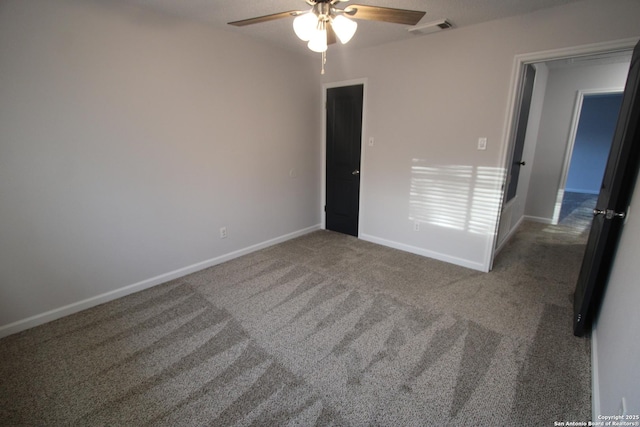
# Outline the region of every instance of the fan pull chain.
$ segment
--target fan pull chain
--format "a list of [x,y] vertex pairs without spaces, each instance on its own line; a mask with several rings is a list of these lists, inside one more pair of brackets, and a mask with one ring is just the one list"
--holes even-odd
[[321,75],[324,75],[325,73],[326,55],[326,51],[325,51],[321,53],[322,57],[322,62]]

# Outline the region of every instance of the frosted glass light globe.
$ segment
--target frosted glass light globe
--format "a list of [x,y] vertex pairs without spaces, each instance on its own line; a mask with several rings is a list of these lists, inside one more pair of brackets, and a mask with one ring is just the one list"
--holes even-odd
[[298,16],[293,20],[293,27],[296,34],[301,40],[305,41],[309,41],[313,36],[315,32],[318,23],[318,19],[316,15],[312,12],[308,12]]
[[355,33],[357,28],[357,23],[354,21],[347,18],[342,15],[336,15],[332,20],[332,27],[338,38],[343,45],[349,42]]
[[315,52],[321,53],[327,51],[327,33],[325,28],[317,29],[310,40],[308,44],[308,48]]

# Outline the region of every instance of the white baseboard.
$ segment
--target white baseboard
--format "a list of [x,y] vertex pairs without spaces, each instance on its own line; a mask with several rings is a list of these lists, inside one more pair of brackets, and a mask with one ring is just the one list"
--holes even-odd
[[233,259],[282,242],[301,236],[320,229],[320,224],[274,238],[242,249],[172,271],[102,294],[76,302],[5,325],[0,326],[0,338],[8,336],[22,331],[84,310],[146,289],[195,272]]
[[538,217],[534,216],[525,215],[524,218],[527,220],[545,224],[550,225],[554,224],[553,223],[553,219],[549,218]]
[[413,246],[389,240],[366,234],[360,234],[358,237],[363,240],[400,250],[407,252],[412,253],[445,262],[480,271],[487,272],[487,268],[481,263],[459,258]]
[[525,218],[526,217],[522,216],[507,234],[500,244],[496,249],[494,253],[494,257],[504,248],[511,238],[515,235]]
[[569,192],[577,193],[594,195],[598,195],[599,193],[599,191],[590,190],[586,189],[575,189],[565,188],[564,192],[566,193]]
[[591,350],[592,394],[592,420],[598,420],[598,415],[600,415],[599,374],[598,366],[597,341],[597,334],[596,325],[594,324],[591,334]]

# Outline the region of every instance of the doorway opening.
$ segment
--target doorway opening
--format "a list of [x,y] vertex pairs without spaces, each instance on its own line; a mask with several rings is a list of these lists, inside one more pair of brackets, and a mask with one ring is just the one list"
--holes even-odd
[[508,134],[510,142],[504,153],[507,176],[511,176],[510,171],[515,160],[514,149],[518,119],[518,112],[522,110],[521,102],[524,98],[522,93],[526,67],[533,65],[536,70],[534,88],[530,101],[530,110],[522,154],[520,172],[514,195],[508,203],[506,197],[506,188],[495,238],[491,263],[525,219],[552,225],[557,223],[560,218],[565,187],[572,151],[570,143],[577,132],[580,109],[576,110],[577,99],[582,100],[586,95],[619,92],[623,90],[629,67],[634,41],[626,40],[606,45],[602,45],[526,55],[516,58],[511,109],[512,118]]
[[622,100],[622,90],[613,92],[595,91],[579,91],[569,141],[562,182],[559,191],[559,202],[555,207],[553,224],[559,224],[584,229],[588,228],[591,222],[593,209],[595,208],[612,142]]
[[325,111],[323,117],[324,127],[323,198],[324,202],[323,211],[323,224],[325,229],[359,237],[360,214],[361,176],[362,164],[361,160],[364,116],[365,86],[364,82],[350,82],[348,83],[325,86],[324,95]]

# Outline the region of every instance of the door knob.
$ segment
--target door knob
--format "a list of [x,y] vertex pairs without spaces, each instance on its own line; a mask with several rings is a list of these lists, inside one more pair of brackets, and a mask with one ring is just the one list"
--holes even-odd
[[625,212],[615,212],[615,211],[611,209],[601,210],[597,208],[593,209],[593,216],[601,215],[605,215],[605,219],[621,218],[621,219],[625,218],[626,214]]
[[519,161],[521,162],[516,162],[514,163],[521,166],[525,166],[526,164],[526,162],[525,161]]
[[359,175],[360,173],[360,171],[356,169],[356,171],[355,169],[352,173],[352,175]]

